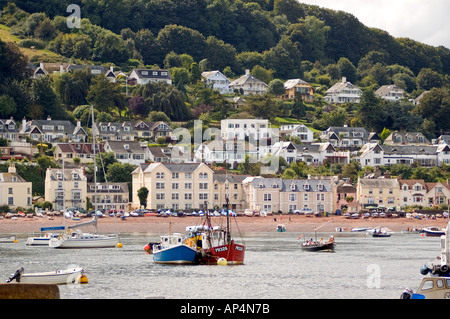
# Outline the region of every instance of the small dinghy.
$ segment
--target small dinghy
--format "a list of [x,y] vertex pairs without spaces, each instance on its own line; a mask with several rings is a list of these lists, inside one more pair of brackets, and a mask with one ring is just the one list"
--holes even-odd
[[47,272],[33,273],[25,273],[24,268],[20,267],[14,274],[10,276],[6,282],[9,283],[37,284],[56,284],[54,285],[67,284],[80,282],[86,282],[86,276],[82,273],[84,273],[83,268],[79,267],[70,268],[63,270],[59,270]]

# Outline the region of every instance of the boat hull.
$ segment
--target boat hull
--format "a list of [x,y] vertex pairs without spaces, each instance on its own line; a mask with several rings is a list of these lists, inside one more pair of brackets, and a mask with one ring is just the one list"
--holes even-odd
[[78,282],[81,277],[83,273],[83,268],[72,268],[74,269],[61,270],[57,270],[52,272],[32,273],[28,274],[24,273],[18,278],[9,283],[28,284],[52,284],[57,285],[68,284]]
[[17,242],[16,240],[16,236],[9,236],[7,237],[0,237],[0,243],[13,243]]
[[310,245],[302,245],[302,250],[307,251],[313,252],[322,251],[334,251],[335,245],[334,243],[324,243],[326,244]]
[[69,249],[78,248],[112,248],[117,246],[118,242],[118,236],[97,236],[93,235],[91,236],[84,236],[80,238],[52,238],[49,242],[49,246],[53,248],[60,248],[64,249],[65,248]]
[[51,238],[37,237],[31,237],[27,239],[26,245],[33,246],[48,246]]
[[203,250],[200,254],[201,255],[200,259],[200,263],[203,264],[215,265],[219,259],[224,258],[227,262],[227,264],[232,265],[239,265],[244,263],[245,253],[245,246],[231,242],[230,244],[222,245]]
[[154,245],[153,250],[153,259],[155,263],[160,264],[192,264],[196,263],[196,258],[197,254],[196,250],[186,245],[180,244],[182,245],[178,245],[160,249],[158,245]]

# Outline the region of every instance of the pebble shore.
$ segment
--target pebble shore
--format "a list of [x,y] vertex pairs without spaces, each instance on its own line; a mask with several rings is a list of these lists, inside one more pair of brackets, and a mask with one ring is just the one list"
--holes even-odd
[[[405,229],[429,227],[433,226],[445,228],[448,222],[446,218],[428,219],[390,218],[350,219],[341,216],[319,217],[308,217],[301,215],[276,215],[263,217],[254,217],[238,216],[230,219],[230,224],[234,232],[246,233],[275,232],[278,224],[285,224],[287,232],[301,233],[306,232],[314,232],[315,228],[320,227],[319,232],[334,232],[337,227],[342,228],[345,232],[357,227],[386,227],[395,233]],[[204,221],[199,217],[169,217],[146,216],[142,217],[129,217],[124,220],[112,217],[98,218],[98,233],[133,233],[156,234],[164,234],[168,232],[170,222],[172,232],[184,233],[187,226],[201,225]],[[35,217],[31,218],[21,217],[15,219],[0,219],[0,234],[24,234],[39,233],[41,227],[47,227],[64,225],[62,217],[54,217],[50,219],[46,217]],[[226,217],[211,217],[212,225],[226,226]],[[79,223],[66,218],[66,226]],[[85,231],[93,231],[93,226],[86,226]],[[81,222],[89,220],[84,218]]]

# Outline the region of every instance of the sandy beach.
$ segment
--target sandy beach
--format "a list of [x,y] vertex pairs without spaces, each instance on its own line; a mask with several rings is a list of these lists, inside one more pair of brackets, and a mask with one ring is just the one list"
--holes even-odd
[[[276,215],[264,217],[249,217],[241,216],[229,219],[233,231],[242,233],[275,232],[278,224],[285,224],[287,232],[301,233],[305,232],[313,232],[315,228],[321,226],[319,232],[334,232],[337,226],[348,232],[355,227],[386,227],[395,232],[400,232],[404,229],[411,228],[418,228],[434,226],[445,228],[448,220],[443,218],[430,219],[386,218],[356,219],[348,219],[342,216],[318,217],[308,217],[301,215]],[[98,219],[98,232],[105,233],[130,233],[163,234],[169,231],[169,218],[152,216],[128,217],[125,221],[119,218],[107,217]],[[51,220],[46,217],[42,218],[36,217],[31,218],[22,217],[15,219],[0,219],[0,234],[23,234],[38,233],[41,227],[59,226],[63,224],[62,217],[55,217]],[[185,232],[186,226],[201,225],[202,221],[201,217],[171,217],[171,228],[173,232]],[[212,225],[226,225],[226,217],[211,217]],[[66,219],[66,225],[73,225],[78,222]],[[86,226],[86,232],[94,228],[91,226]],[[88,219],[81,220],[86,222]]]

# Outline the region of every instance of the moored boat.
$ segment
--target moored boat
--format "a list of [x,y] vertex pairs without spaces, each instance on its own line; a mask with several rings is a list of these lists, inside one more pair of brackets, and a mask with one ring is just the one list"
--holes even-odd
[[392,233],[390,230],[384,227],[378,227],[376,228],[365,231],[368,232],[366,233],[376,238],[391,237]]
[[17,243],[18,241],[17,242],[16,237],[15,235],[11,235],[11,236],[0,237],[0,243]]
[[49,240],[49,246],[53,248],[110,248],[115,247],[119,244],[118,234],[105,235],[107,234],[98,234],[96,230],[95,233],[84,233],[78,228],[90,225],[94,225],[96,229],[97,221],[97,217],[95,214],[91,221],[82,223],[72,226],[68,226],[66,232],[62,233],[58,237],[54,237]]
[[277,225],[277,232],[286,232],[286,226],[284,224],[281,224]]
[[430,263],[426,263],[420,270],[420,273],[425,276],[431,273],[431,277],[424,277],[419,287],[415,293],[410,289],[405,289],[401,296],[401,299],[450,299],[450,221],[447,225],[446,229],[443,230],[444,234],[440,237],[441,245],[441,255],[434,261]]
[[422,231],[426,236],[431,237],[439,237],[445,235],[445,229],[441,229],[437,227],[433,226],[431,227],[426,227],[422,229]]
[[302,244],[302,250],[307,251],[315,252],[320,251],[334,251],[335,246],[334,239],[329,238],[331,239],[327,242],[313,241],[307,241]]
[[54,227],[42,227],[40,230],[42,235],[38,236],[29,236],[26,242],[26,245],[35,246],[48,246],[51,238],[57,238],[60,234],[61,236],[61,232],[65,230],[65,226],[58,226]]
[[161,242],[157,244],[154,244],[152,249],[154,262],[158,264],[192,264],[196,263],[197,250],[194,242],[192,241],[186,240],[186,237],[179,233],[174,233],[174,234],[163,236],[161,236]]
[[207,208],[207,204],[205,201],[205,209],[206,213],[204,217],[205,219],[204,225],[189,227],[185,230],[190,234],[190,239],[197,244],[199,263],[213,265],[221,264],[234,265],[240,265],[244,263],[245,253],[245,245],[237,243],[235,241],[232,237],[230,221],[230,217],[234,217],[237,215],[229,209],[229,199],[226,195],[226,209],[224,209],[221,215],[226,216],[226,227],[214,226],[211,225],[210,215]]
[[70,268],[63,270],[59,270],[47,272],[33,273],[25,273],[24,268],[21,267],[12,275],[8,278],[7,283],[37,284],[54,284],[56,285],[73,283],[80,282],[83,275],[83,268],[79,267]]

